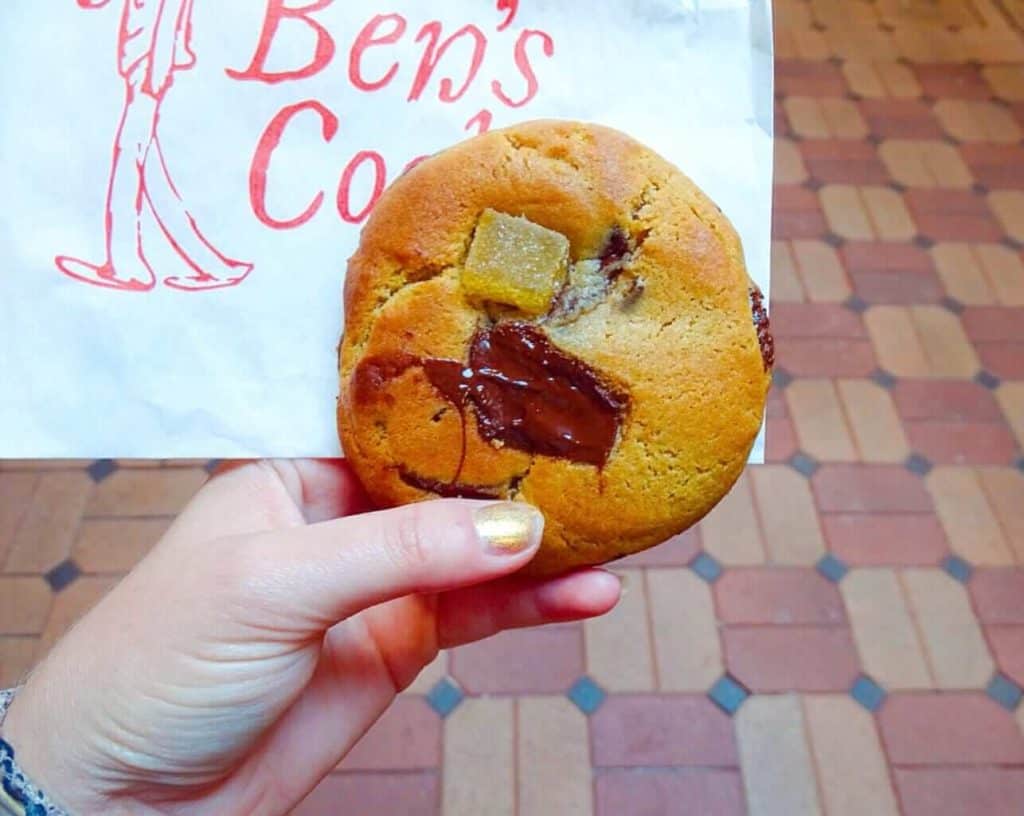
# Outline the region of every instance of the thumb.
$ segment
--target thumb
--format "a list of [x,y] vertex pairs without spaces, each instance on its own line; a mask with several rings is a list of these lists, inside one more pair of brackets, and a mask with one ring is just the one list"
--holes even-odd
[[492,580],[520,569],[535,555],[543,533],[544,517],[534,506],[516,502],[493,503],[459,500],[442,500],[338,519],[308,526],[275,531],[247,538],[241,545],[241,578],[266,598],[267,593],[280,594],[281,609],[295,608],[329,626],[371,606],[410,594],[433,593]]

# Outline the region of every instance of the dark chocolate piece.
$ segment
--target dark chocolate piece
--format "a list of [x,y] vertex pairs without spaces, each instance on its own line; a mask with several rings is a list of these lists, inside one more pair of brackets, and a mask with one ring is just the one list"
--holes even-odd
[[771,333],[769,317],[765,306],[763,292],[755,285],[751,285],[750,292],[751,308],[765,370],[771,369],[775,361],[774,339]]

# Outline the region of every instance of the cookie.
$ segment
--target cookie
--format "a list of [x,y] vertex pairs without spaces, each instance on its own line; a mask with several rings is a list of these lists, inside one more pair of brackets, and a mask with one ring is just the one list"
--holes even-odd
[[627,136],[607,128],[570,122],[538,121],[478,136],[422,163],[397,180],[377,205],[349,265],[345,289],[345,331],[340,350],[339,430],[344,449],[374,502],[391,506],[442,496],[526,501],[540,508],[547,519],[543,543],[528,572],[550,574],[606,562],[663,542],[698,522],[726,494],[741,474],[762,422],[774,356],[764,299],[746,273],[740,241],[726,217],[679,169]]

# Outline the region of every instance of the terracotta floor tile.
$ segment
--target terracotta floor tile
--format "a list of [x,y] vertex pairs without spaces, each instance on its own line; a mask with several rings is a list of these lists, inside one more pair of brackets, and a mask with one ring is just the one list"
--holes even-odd
[[85,506],[93,485],[85,472],[46,472],[40,476],[25,513],[10,544],[6,565],[7,572],[30,572],[45,573],[68,557]]
[[1024,624],[1024,568],[983,568],[975,571],[969,586],[969,590],[979,619],[985,624]]
[[919,64],[914,66],[914,70],[926,95],[937,98],[977,99],[986,100],[990,95],[990,90],[977,67],[969,65],[939,64]]
[[[897,56],[898,52],[889,32],[879,30],[873,18],[868,23],[848,26],[831,27],[825,33],[832,55],[841,57],[846,61],[858,59],[876,60],[878,64],[888,66],[895,64],[891,62]],[[866,3],[853,3],[850,7],[864,8]],[[865,17],[874,17],[870,13],[871,9],[867,5]],[[849,74],[844,70],[844,75],[849,86]]]
[[691,529],[657,546],[630,556],[615,563],[615,567],[632,568],[650,566],[684,566],[690,563],[699,552],[701,548],[701,534],[697,527]]
[[808,482],[787,466],[766,465],[752,470],[752,476],[755,499],[760,511],[766,550],[772,562],[798,566],[814,565],[825,552],[824,542]]
[[1002,239],[1002,231],[992,215],[985,197],[968,190],[931,189],[911,188],[906,191],[904,198],[912,213],[921,234],[937,241],[996,242]]
[[1024,342],[1024,322],[1020,318],[1020,310],[1011,308],[991,307],[965,308],[962,317],[962,323],[969,338],[977,344],[989,342]]
[[897,463],[905,461],[910,452],[909,446],[890,394],[878,385],[868,380],[839,380],[837,387],[859,456],[863,461]]
[[797,438],[791,421],[786,418],[769,418],[766,424],[766,455],[765,462],[770,463],[779,463],[788,461],[798,450]]
[[749,471],[743,474],[730,492],[701,523],[701,534],[705,550],[727,566],[763,563],[767,559],[757,516],[750,481]]
[[1024,343],[1002,343],[975,344],[977,349],[983,368],[998,377],[1005,379],[1024,380]]
[[921,94],[921,89],[916,77],[909,67],[894,61],[865,61],[863,55],[843,61],[842,72],[851,91],[865,98],[885,98],[889,97],[905,99],[918,98]]
[[[987,244],[976,246],[976,252],[994,291],[999,304],[1009,307],[1024,307],[1024,257],[1005,246]],[[1021,166],[1024,167],[1024,151],[1022,151]]]
[[40,577],[0,577],[0,635],[38,635],[43,631],[54,597],[49,585]]
[[906,816],[979,816],[983,814],[1011,814],[1024,800],[1024,770],[992,768],[936,769],[907,769],[896,769],[894,773]]
[[826,229],[826,223],[816,193],[801,187],[787,186],[774,187],[773,236],[778,239],[820,238]]
[[819,194],[822,207],[829,225],[833,232],[848,240],[870,241],[877,237],[865,202],[858,188],[853,186],[836,184],[823,187]]
[[0,636],[0,688],[11,688],[23,682],[29,671],[34,665],[38,656],[38,641],[36,637],[20,636]]
[[564,692],[584,673],[583,640],[581,631],[567,628],[546,628],[508,631],[487,640],[454,649],[451,653],[451,673],[465,690],[472,694],[501,693],[553,693]]
[[924,380],[903,379],[899,381],[892,390],[893,399],[900,416],[907,421],[926,420],[952,422],[991,422],[1000,420],[1000,411],[992,392],[977,383],[968,381]]
[[924,276],[933,273],[933,263],[928,252],[912,244],[896,242],[850,242],[843,246],[842,253],[845,263],[851,272],[897,273],[907,275]]
[[826,513],[927,513],[932,511],[931,502],[919,479],[903,467],[888,466],[825,465],[811,478],[819,508]]
[[1008,101],[1024,101],[1024,65],[986,65],[981,68],[983,76],[997,96]]
[[[806,240],[796,240],[792,242],[792,255],[796,272],[809,300],[819,303],[840,303],[846,300],[851,292],[850,285],[837,253],[834,248],[820,241]],[[775,291],[773,279],[773,299]]]
[[887,183],[888,174],[873,145],[867,142],[848,139],[836,138],[834,139],[805,139],[799,143],[800,152],[810,177],[820,182],[839,184],[853,184],[866,185]]
[[992,649],[995,660],[1001,671],[1020,685],[1024,685],[1024,626],[990,626],[985,629]]
[[351,771],[411,770],[432,769],[439,766],[441,757],[441,720],[423,699],[405,697],[397,699],[380,719],[365,735],[339,766],[340,770]]
[[850,630],[845,627],[771,626],[728,626],[723,629],[727,667],[730,673],[750,689],[759,693],[791,691],[847,691],[857,677],[859,663]]
[[846,85],[838,68],[827,63],[783,60],[777,60],[775,67],[775,75],[776,91],[784,96],[841,97],[846,93]]
[[56,596],[40,640],[38,657],[43,657],[64,633],[99,601],[117,583],[117,579],[112,577],[97,577],[85,576],[78,579]]
[[929,360],[909,311],[905,308],[892,306],[876,306],[865,313],[864,320],[880,364],[886,370],[899,377],[926,377],[931,375]]
[[996,399],[1017,440],[1018,445],[1024,448],[1024,383],[1018,382],[1002,384],[996,393]]
[[1008,111],[988,101],[949,99],[942,99],[935,104],[934,111],[935,115],[947,133],[960,141],[967,142],[975,141],[1001,143],[1012,143],[1021,139],[1021,130]]
[[638,691],[651,691],[655,689],[654,663],[647,606],[647,595],[643,571],[634,569],[622,570],[615,568],[622,581],[623,595],[615,610],[602,617],[584,623],[586,666],[586,673],[606,690],[613,692]]
[[776,339],[776,362],[796,377],[845,377],[849,378],[866,377],[876,368],[877,364],[871,341],[862,340],[819,338],[800,338],[782,337]]
[[908,603],[896,574],[890,569],[854,569],[841,583],[840,587],[850,618],[853,635],[864,671],[873,679],[888,689],[929,689],[933,683],[923,647]]
[[690,569],[670,569],[649,570],[646,575],[658,684],[659,690],[677,692],[704,692],[723,674],[724,667],[711,590],[707,583]]
[[828,58],[828,45],[821,32],[811,29],[787,29],[777,28],[774,32],[775,38],[775,55],[777,59],[796,60],[819,60]]
[[835,386],[831,380],[800,379],[791,384],[786,391],[787,400],[800,448],[818,460],[848,462],[857,460],[858,454],[853,442]]
[[625,767],[693,765],[720,767],[736,767],[738,760],[731,719],[703,695],[681,695],[635,696],[617,695],[609,698],[592,716],[590,721],[594,766],[599,767]]
[[775,306],[772,311],[772,317],[775,326],[774,333],[776,337],[837,337],[857,339],[866,338],[867,334],[862,322],[858,315],[837,304],[829,303],[782,303]]
[[137,517],[142,516],[169,516],[177,514],[207,480],[209,475],[203,469],[167,469],[163,470],[126,470],[118,471],[97,486],[86,509],[86,515],[91,517],[106,516]]
[[369,814],[400,813],[404,816],[434,816],[438,813],[439,781],[437,774],[432,772],[386,774],[372,773],[348,773],[329,776],[297,807],[291,812],[291,816],[337,816],[341,814]]
[[900,577],[923,643],[935,686],[941,689],[961,689],[982,688],[988,683],[994,670],[994,664],[977,620],[974,616],[966,589],[943,571],[938,569],[913,568],[905,570]]
[[957,316],[945,309],[937,306],[912,306],[909,310],[929,364],[930,373],[935,377],[966,378],[973,377],[980,367],[980,362]]
[[841,598],[835,586],[811,568],[741,568],[728,570],[715,584],[714,588],[719,621],[728,624],[838,624],[846,621]]
[[597,816],[654,816],[683,812],[679,808],[703,816],[746,816],[741,780],[739,772],[726,770],[685,768],[681,769],[635,769],[607,770],[598,772],[595,781],[597,805]]
[[996,302],[992,286],[974,250],[975,245],[964,243],[941,243],[931,249],[938,274],[948,295],[967,305],[988,305]]
[[976,180],[990,189],[1019,189],[1024,187],[1024,148],[1017,144],[993,144],[989,142],[976,142],[962,145],[959,150]]
[[901,55],[912,62],[916,63],[946,61],[961,61],[968,58],[964,43],[953,33],[940,27],[910,26],[904,25],[894,29],[893,38]]
[[988,467],[977,470],[979,478],[989,504],[993,510],[1007,542],[1014,553],[1018,564],[1024,564],[1024,475],[1020,471],[1008,468],[995,468]]
[[423,669],[410,686],[406,690],[406,694],[425,695],[448,673],[448,652],[441,652],[428,666]]
[[170,525],[170,520],[150,519],[118,519],[114,520],[86,520],[82,522],[77,539],[72,550],[72,555],[79,567],[86,573],[125,573],[131,570],[159,540]]
[[934,694],[892,694],[879,713],[879,723],[891,762],[896,765],[959,765],[968,761],[973,764],[1019,764],[1024,762],[1024,738],[1018,730],[1011,714],[982,693]]
[[808,178],[808,172],[798,148],[792,141],[780,138],[775,140],[775,182],[781,184],[800,184]]
[[797,271],[792,249],[792,242],[788,241],[774,240],[771,246],[771,265],[772,281],[771,298],[773,311],[781,303],[806,301],[807,297]]
[[936,511],[942,523],[953,550],[975,565],[992,566],[1010,565],[1014,563],[1013,552],[986,496],[977,474],[973,469],[964,467],[940,467],[931,472],[926,478],[927,487],[935,503]]
[[747,701],[737,714],[736,725],[749,816],[819,816],[821,809],[800,701],[794,696],[756,697]]
[[892,179],[908,187],[938,188],[943,187],[966,189],[974,182],[970,170],[954,147],[943,142],[932,140],[889,140],[879,145],[878,154]]
[[966,465],[1010,465],[1014,460],[1016,447],[1012,434],[1002,422],[994,423],[928,421],[907,423],[906,430],[913,450],[936,464]]
[[524,698],[518,702],[517,734],[518,813],[540,816],[590,816],[594,811],[587,719],[566,697],[543,698]]
[[886,187],[869,186],[860,188],[860,194],[872,225],[872,230],[875,237],[887,241],[900,241],[912,239],[917,233],[918,229],[900,194]]
[[17,529],[28,510],[39,475],[33,472],[0,472],[0,568],[6,561],[10,547],[13,542]]
[[861,110],[868,122],[872,133],[881,138],[899,138],[922,139],[942,138],[943,131],[930,106],[922,102],[902,99],[870,99],[861,103]]
[[949,546],[940,523],[933,514],[896,514],[872,515],[861,513],[843,514],[823,514],[822,522],[831,551],[850,566],[936,565],[948,551]]
[[444,767],[451,771],[443,774],[442,809],[443,816],[478,816],[483,813],[499,816],[516,816],[516,786],[515,703],[513,699],[471,698],[463,701],[444,721]]
[[804,699],[804,716],[825,809],[829,816],[899,816],[899,809],[873,716],[847,695],[811,695]]
[[888,242],[851,242],[843,247],[843,255],[848,267],[850,277],[857,295],[870,304],[893,304],[938,302],[944,294],[928,253],[912,244]]
[[989,206],[1004,229],[1009,236],[1019,241],[1024,241],[1024,191],[1012,190],[997,190],[988,195]]

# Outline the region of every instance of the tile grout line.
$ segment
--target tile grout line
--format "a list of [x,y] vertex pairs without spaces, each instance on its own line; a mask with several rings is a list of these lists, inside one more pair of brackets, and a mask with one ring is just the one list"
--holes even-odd
[[828,809],[827,800],[824,793],[824,785],[821,776],[821,769],[815,749],[810,722],[807,712],[807,693],[802,693],[797,695],[802,726],[804,741],[808,751],[818,799],[820,812],[828,816]]
[[650,601],[650,589],[646,567],[642,571],[641,581],[644,600],[644,607],[646,627],[646,634],[651,657],[653,693],[661,692],[661,681],[660,660],[654,634],[653,610]]
[[916,607],[912,600],[904,578],[904,569],[899,569],[894,571],[905,607],[914,629],[915,634],[921,647],[922,653],[932,686],[926,691],[940,691],[937,674],[929,644],[924,635],[923,629],[919,620]]

